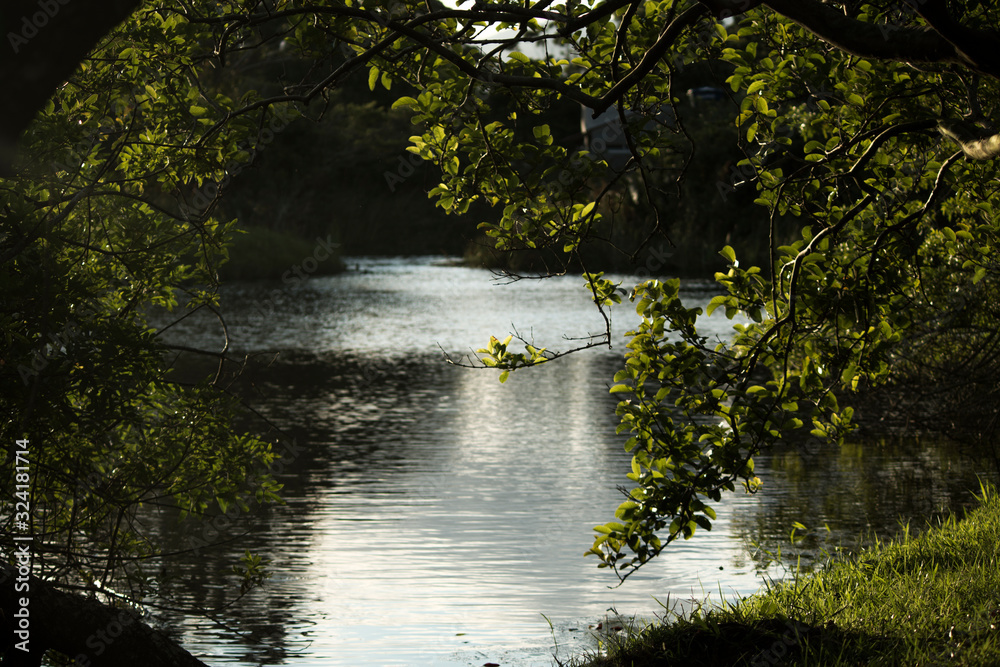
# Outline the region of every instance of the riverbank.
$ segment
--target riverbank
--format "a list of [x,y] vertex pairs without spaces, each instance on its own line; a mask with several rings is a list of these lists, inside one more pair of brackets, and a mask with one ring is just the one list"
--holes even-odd
[[580,667],[637,667],[671,665],[718,667],[726,665],[1000,665],[1000,501],[994,488],[986,488],[979,497],[980,505],[962,518],[952,517],[914,536],[907,529],[898,541],[878,544],[851,559],[833,562],[823,570],[775,584],[766,592],[720,608],[708,609],[636,632],[612,638],[600,655],[575,663]]
[[300,281],[312,276],[329,275],[341,272],[345,268],[341,257],[340,246],[331,235],[318,236],[313,240],[288,232],[282,232],[259,227],[245,227],[235,234],[229,252],[229,260],[219,268],[219,277],[224,280],[269,280]]

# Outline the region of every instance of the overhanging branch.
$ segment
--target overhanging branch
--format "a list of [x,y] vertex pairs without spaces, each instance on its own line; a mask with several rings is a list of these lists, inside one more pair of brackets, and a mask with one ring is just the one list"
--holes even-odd
[[0,87],[4,92],[0,97],[0,174],[10,172],[15,146],[21,135],[59,86],[64,83],[96,44],[140,5],[140,0],[78,0],[54,3],[45,11],[36,0],[4,0],[0,13],[3,43],[0,53]]
[[861,57],[915,63],[956,64],[996,78],[1000,78],[1000,67],[995,56],[982,57],[982,53],[996,52],[997,36],[994,32],[960,27],[953,34],[962,41],[963,48],[958,48],[933,27],[910,27],[881,25],[857,20],[818,0],[767,0],[764,5],[788,18],[826,42],[844,51]]
[[942,135],[958,144],[967,157],[977,160],[988,160],[1000,156],[1000,134],[995,133],[961,121],[943,121],[938,124],[938,130]]

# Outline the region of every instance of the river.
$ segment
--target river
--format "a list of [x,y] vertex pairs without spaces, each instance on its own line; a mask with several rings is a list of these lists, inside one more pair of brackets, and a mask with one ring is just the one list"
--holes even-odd
[[[210,618],[166,610],[158,614],[192,652],[214,665],[442,665],[549,666],[596,647],[595,628],[610,615],[651,619],[670,605],[747,595],[785,571],[765,558],[763,551],[803,554],[808,565],[822,550],[855,545],[866,533],[893,534],[901,518],[918,528],[940,512],[971,504],[977,469],[952,449],[930,443],[893,440],[808,452],[789,446],[759,457],[756,469],[766,488],[755,496],[733,493],[721,501],[714,529],[677,544],[623,583],[584,554],[592,542],[592,526],[612,520],[629,467],[608,389],[624,348],[624,333],[637,318],[628,302],[613,310],[614,347],[582,351],[498,383],[495,373],[447,364],[513,331],[541,346],[562,351],[605,329],[577,275],[504,284],[488,271],[452,266],[440,258],[351,258],[348,272],[291,285],[264,282],[227,285],[222,303],[234,352],[254,355],[243,380],[251,404],[279,428],[285,503],[205,525],[180,523],[168,512],[153,518],[167,548],[186,552],[161,571],[163,589],[179,606],[212,609],[228,604],[240,591],[230,568],[248,548],[268,558],[273,575],[264,586]],[[198,314],[171,328],[165,336],[172,342],[218,350],[224,341],[217,319]],[[712,295],[710,282],[684,281],[683,296],[691,305],[704,305]],[[720,315],[699,322],[704,333],[725,339],[733,324]],[[796,520],[810,528],[793,548],[788,537]]]

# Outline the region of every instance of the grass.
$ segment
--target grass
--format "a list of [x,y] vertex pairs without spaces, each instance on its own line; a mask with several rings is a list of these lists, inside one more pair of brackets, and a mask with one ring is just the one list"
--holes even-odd
[[[220,277],[225,280],[281,279],[285,275],[292,276],[305,275],[312,276],[333,274],[343,270],[343,264],[336,249],[329,251],[316,242],[287,232],[281,232],[259,227],[248,227],[236,235],[229,250],[229,259],[219,270]],[[299,274],[293,273],[296,266],[300,270]],[[315,261],[323,257],[325,261]]]
[[915,537],[907,529],[897,541],[877,544],[852,558],[836,561],[819,571],[772,584],[767,591],[720,607],[706,608],[609,639],[601,654],[576,663],[581,667],[643,667],[649,665],[682,665],[686,667],[736,665],[978,665],[1000,665],[1000,502],[994,489],[983,486],[979,506],[961,519],[953,515]]

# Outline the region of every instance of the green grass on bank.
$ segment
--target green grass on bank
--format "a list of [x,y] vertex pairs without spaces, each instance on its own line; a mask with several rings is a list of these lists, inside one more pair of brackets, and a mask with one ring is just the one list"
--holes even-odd
[[953,516],[915,537],[907,532],[897,541],[877,545],[848,560],[837,561],[820,571],[772,585],[766,592],[720,608],[707,609],[634,633],[612,638],[600,655],[583,664],[592,667],[640,667],[648,665],[720,666],[731,665],[972,665],[983,666],[1000,665],[1000,500],[993,488],[983,489],[980,505],[961,520]]
[[290,233],[276,231],[260,227],[248,227],[235,235],[229,250],[229,260],[219,268],[219,276],[224,280],[282,279],[284,275],[288,280],[301,280],[305,278],[336,273],[344,269],[338,246],[333,238],[325,236],[310,240]]

